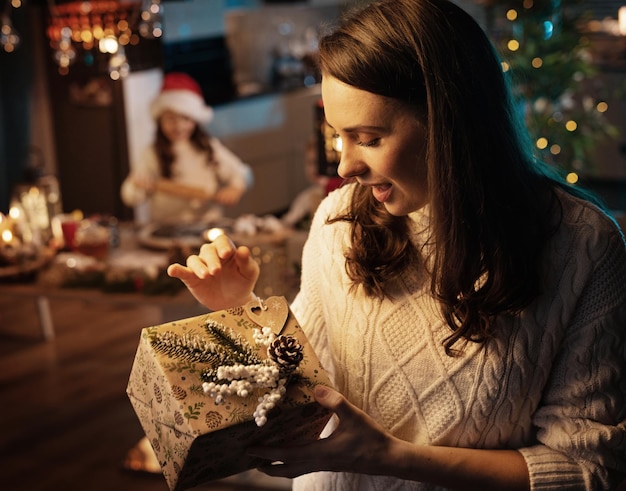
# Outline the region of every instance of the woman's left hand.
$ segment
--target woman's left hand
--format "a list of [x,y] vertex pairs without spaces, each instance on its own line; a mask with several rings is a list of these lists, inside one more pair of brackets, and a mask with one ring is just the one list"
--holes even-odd
[[376,474],[381,462],[385,462],[388,458],[392,437],[377,423],[365,413],[347,401],[345,397],[338,392],[325,386],[317,386],[314,393],[316,401],[336,414],[339,419],[338,426],[330,436],[305,445],[277,447],[256,447],[248,449],[248,454],[272,461],[258,469],[269,475],[292,478],[304,474],[317,471],[340,471],[372,474]]

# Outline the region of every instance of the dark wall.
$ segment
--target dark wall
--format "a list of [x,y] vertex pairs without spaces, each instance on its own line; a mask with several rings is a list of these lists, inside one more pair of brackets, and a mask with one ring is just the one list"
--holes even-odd
[[21,36],[21,44],[15,52],[8,53],[0,48],[0,210],[5,214],[8,210],[11,191],[14,184],[20,180],[29,153],[30,119],[33,64],[33,50],[30,44],[31,36],[29,35],[30,25],[27,9],[15,10],[11,18],[14,28]]

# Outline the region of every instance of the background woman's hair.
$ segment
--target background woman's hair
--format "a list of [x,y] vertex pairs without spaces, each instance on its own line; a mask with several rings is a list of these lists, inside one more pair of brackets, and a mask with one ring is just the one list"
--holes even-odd
[[[166,137],[162,131],[160,124],[157,124],[157,131],[154,145],[159,162],[162,176],[168,179],[172,177],[172,164],[175,158],[171,141]],[[210,141],[210,134],[202,128],[198,123],[195,128],[190,138],[192,144],[197,150],[207,153],[207,165],[215,165],[213,150]]]
[[[518,313],[540,293],[541,254],[556,224],[550,209],[558,210],[553,188],[559,186],[575,194],[557,175],[535,157],[522,117],[518,114],[498,55],[481,27],[459,7],[445,0],[387,0],[373,3],[348,18],[334,31],[320,40],[320,65],[323,76],[331,76],[360,89],[399,100],[415,108],[427,125],[426,161],[414,165],[427,165],[430,212],[430,239],[435,246],[431,264],[432,290],[452,331],[446,342],[448,353],[454,353],[453,346],[459,340],[483,341],[491,335],[491,320],[497,315]],[[346,257],[346,266],[349,276],[371,296],[390,297],[396,283],[409,268],[425,267],[426,261],[408,239],[409,218],[391,216],[367,189],[356,186],[349,212],[329,219],[350,222],[352,231],[352,246]]]

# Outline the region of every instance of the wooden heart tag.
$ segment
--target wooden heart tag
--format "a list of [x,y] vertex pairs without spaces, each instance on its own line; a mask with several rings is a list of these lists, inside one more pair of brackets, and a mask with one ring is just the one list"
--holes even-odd
[[284,297],[273,296],[264,300],[260,299],[254,300],[245,304],[244,309],[249,319],[256,324],[262,327],[269,327],[274,334],[278,335],[282,330],[286,322],[289,312],[289,307]]

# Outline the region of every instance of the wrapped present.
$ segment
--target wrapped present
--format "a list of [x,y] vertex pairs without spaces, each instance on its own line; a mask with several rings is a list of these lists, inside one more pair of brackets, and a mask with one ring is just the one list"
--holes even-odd
[[331,414],[314,401],[313,390],[317,384],[331,385],[328,377],[288,305],[285,297],[270,297],[265,300],[254,301],[240,307],[224,310],[143,329],[127,387],[127,395],[157,456],[170,489],[179,491],[257,467],[262,461],[246,454],[246,448],[255,445],[291,445],[316,440]]

